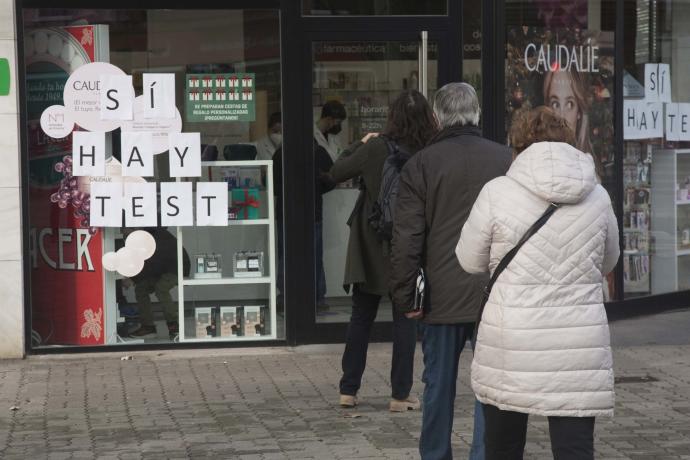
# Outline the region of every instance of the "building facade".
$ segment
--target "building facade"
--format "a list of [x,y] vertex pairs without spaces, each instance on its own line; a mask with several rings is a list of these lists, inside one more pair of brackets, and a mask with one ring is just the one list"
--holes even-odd
[[[196,1],[193,5],[173,7],[162,1],[3,0],[0,4],[0,103],[5,161],[1,170],[0,242],[0,356],[11,357],[59,351],[146,347],[243,346],[342,342],[349,317],[350,297],[343,283],[349,217],[360,193],[358,180],[325,186],[321,172],[353,141],[385,127],[389,103],[404,89],[418,89],[429,97],[445,83],[463,80],[475,85],[481,95],[483,133],[503,143],[514,119],[533,107],[546,104],[563,115],[576,133],[578,148],[593,154],[601,181],[612,197],[621,230],[622,260],[604,285],[610,316],[651,312],[685,303],[690,292],[690,114],[689,71],[684,64],[690,52],[690,3],[684,1],[604,0],[403,1],[315,0]],[[372,334],[381,341],[390,337],[390,307],[382,307]]]

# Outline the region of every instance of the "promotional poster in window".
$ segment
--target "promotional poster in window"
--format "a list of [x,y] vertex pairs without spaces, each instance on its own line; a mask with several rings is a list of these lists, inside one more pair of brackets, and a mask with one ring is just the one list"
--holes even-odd
[[613,175],[614,137],[613,111],[614,107],[613,92],[614,80],[613,33],[570,28],[553,29],[523,26],[510,28],[507,32],[506,89],[506,133],[510,130],[514,117],[524,110],[528,110],[543,105],[549,106],[564,118],[575,132],[578,149],[593,154],[603,184],[608,186],[608,181]]
[[[577,149],[593,155],[601,183],[613,194],[614,189],[614,67],[613,32],[592,31],[573,27],[543,27],[517,26],[508,28],[506,39],[506,133],[510,132],[511,124],[521,113],[543,105],[548,106],[565,119],[575,133]],[[609,283],[609,298],[613,297],[613,276]]]

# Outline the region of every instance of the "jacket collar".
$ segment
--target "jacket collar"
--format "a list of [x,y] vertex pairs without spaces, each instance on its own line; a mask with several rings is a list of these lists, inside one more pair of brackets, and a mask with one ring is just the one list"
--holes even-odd
[[481,136],[481,130],[479,127],[471,125],[457,125],[445,128],[440,131],[429,141],[428,145],[434,144],[450,138],[466,135]]

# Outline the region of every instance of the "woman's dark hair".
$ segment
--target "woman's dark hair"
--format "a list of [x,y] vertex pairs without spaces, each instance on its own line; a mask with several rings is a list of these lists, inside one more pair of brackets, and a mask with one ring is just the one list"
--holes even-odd
[[564,119],[557,114],[553,109],[545,106],[541,106],[534,109],[517,113],[513,120],[509,135],[510,143],[515,150],[516,154],[520,154],[524,150],[535,143],[542,142],[561,142],[576,146],[575,134]]
[[415,90],[405,90],[389,106],[387,125],[383,133],[387,137],[416,151],[426,146],[428,142],[436,133],[438,128],[430,105],[422,94]]

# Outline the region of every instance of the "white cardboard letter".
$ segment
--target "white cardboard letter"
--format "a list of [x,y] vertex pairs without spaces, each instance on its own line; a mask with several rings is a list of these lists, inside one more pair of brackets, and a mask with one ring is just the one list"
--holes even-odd
[[200,133],[172,133],[168,134],[169,146],[170,177],[201,177],[201,171]]
[[228,187],[226,183],[222,182],[198,182],[196,186],[197,191],[196,198],[196,206],[197,226],[228,226]]
[[193,209],[193,195],[191,182],[161,182],[161,226],[194,226]]
[[123,131],[121,134],[121,144],[122,176],[150,177],[154,176],[153,143],[153,134],[150,132],[131,132]]
[[115,75],[105,74],[100,77],[100,103],[101,105],[100,116],[102,120],[133,120],[133,102],[135,97],[131,75]]
[[680,141],[679,134],[680,128],[679,111],[678,104],[672,103],[665,103],[665,136],[668,141]]
[[92,182],[90,190],[90,225],[96,227],[122,227],[122,182]]
[[98,132],[76,131],[73,134],[73,176],[105,176],[105,132]]
[[658,66],[659,102],[672,102],[671,79],[670,64],[659,64]]
[[124,199],[125,221],[126,227],[154,227],[158,226],[157,209],[156,183],[138,183],[128,182],[124,184]]
[[144,112],[144,118],[152,119],[171,119],[175,118],[175,75],[171,73],[166,74],[162,73],[158,74],[144,73],[143,78]]

